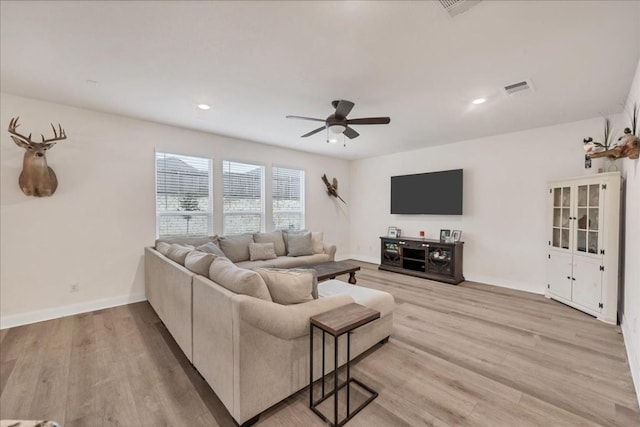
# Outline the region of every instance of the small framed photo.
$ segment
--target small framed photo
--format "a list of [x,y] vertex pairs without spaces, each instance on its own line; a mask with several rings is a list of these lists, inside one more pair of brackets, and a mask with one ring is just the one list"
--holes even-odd
[[398,237],[398,229],[395,227],[388,227],[388,232],[387,237],[396,238]]
[[451,237],[453,242],[459,242],[461,238],[462,231],[460,230],[453,230]]
[[440,241],[446,242],[449,238],[451,233],[451,231],[447,229],[441,229],[440,232]]

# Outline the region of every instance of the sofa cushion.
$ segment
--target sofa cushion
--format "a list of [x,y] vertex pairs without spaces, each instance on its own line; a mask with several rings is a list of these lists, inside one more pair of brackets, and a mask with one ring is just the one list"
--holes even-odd
[[268,288],[261,276],[254,271],[245,269],[237,266],[227,258],[217,257],[211,264],[209,271],[209,278],[221,286],[235,293],[246,295],[265,300],[272,301]]
[[167,257],[175,262],[180,263],[178,264],[184,265],[187,254],[193,250],[194,250],[194,247],[189,245],[181,245],[173,243],[170,246],[167,252]]
[[330,261],[329,255],[325,254],[315,254],[311,255],[296,257],[279,257],[275,260],[271,260],[273,267],[280,268],[290,268],[303,267],[308,266],[313,264],[317,264]]
[[286,256],[286,249],[282,231],[278,230],[270,233],[257,233],[253,235],[254,243],[274,243],[275,252],[277,256]]
[[299,234],[289,235],[288,240],[288,251],[287,255],[297,257],[297,256],[312,255],[313,253],[312,240],[312,236],[310,232]]
[[200,251],[209,253],[217,256],[224,257],[226,257],[224,253],[220,248],[217,243],[212,242],[208,242],[195,248]]
[[185,260],[184,264],[186,268],[195,273],[204,276],[208,276],[210,266],[217,256],[213,254],[200,251],[194,250],[187,254]]
[[249,246],[250,257],[250,261],[263,260],[268,260],[277,258],[274,244],[271,242],[267,243],[250,243]]
[[302,230],[282,230],[283,239],[285,244],[285,256],[287,252],[288,254],[288,240],[290,236],[295,235],[303,234],[308,232],[308,230],[304,229]]
[[224,252],[225,256],[233,262],[245,261],[250,259],[249,244],[253,242],[253,234],[244,234],[242,235],[223,237],[220,238],[220,249]]
[[355,302],[365,306],[380,311],[381,318],[393,312],[395,305],[394,297],[389,293],[359,286],[352,285],[334,279],[319,283],[318,288],[318,293],[320,298],[336,295],[341,295],[346,294],[352,297]]
[[319,254],[324,253],[323,234],[323,232],[313,232],[311,233],[312,237],[312,243],[313,253],[315,254]]
[[160,242],[156,243],[155,249],[162,254],[166,256],[170,247],[170,244],[166,242]]
[[250,261],[244,261],[236,263],[237,266],[242,268],[249,269],[254,269],[260,267],[268,268],[273,267],[277,267],[277,260],[280,258],[289,258],[287,257],[279,257],[275,259],[264,260]]
[[283,305],[298,304],[317,299],[318,294],[317,289],[317,279],[315,270],[307,269],[285,269],[263,268],[257,268],[255,271],[260,275],[267,285],[273,301]]

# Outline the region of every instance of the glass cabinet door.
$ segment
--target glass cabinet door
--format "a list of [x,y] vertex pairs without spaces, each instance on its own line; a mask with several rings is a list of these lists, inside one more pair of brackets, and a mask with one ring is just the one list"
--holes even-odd
[[576,234],[576,251],[584,253],[594,254],[598,254],[600,247],[599,233],[601,217],[600,216],[602,195],[599,184],[586,184],[577,186]]
[[571,187],[557,187],[552,189],[553,197],[553,209],[552,232],[551,245],[553,247],[565,249],[570,249],[570,240],[571,194]]

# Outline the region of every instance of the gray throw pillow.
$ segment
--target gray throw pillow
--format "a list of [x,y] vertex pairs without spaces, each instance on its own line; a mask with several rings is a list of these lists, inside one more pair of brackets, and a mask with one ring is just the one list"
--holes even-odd
[[288,256],[293,256],[293,257],[309,255],[313,255],[312,236],[311,232],[307,232],[302,234],[289,235],[288,242]]
[[209,269],[209,278],[223,287],[237,294],[242,294],[269,301],[273,300],[263,279],[257,272],[239,267],[232,263],[229,259],[219,257],[214,260]]
[[274,245],[271,241],[270,243],[249,243],[250,261],[265,260],[273,259],[277,258]]
[[225,256],[233,262],[247,261],[250,259],[249,244],[253,242],[253,234],[244,234],[242,235],[223,237],[220,238],[220,249],[224,252]]
[[218,256],[223,257],[227,256],[224,253],[216,243],[210,242],[205,244],[204,244],[197,247],[196,249],[200,251],[209,253]]
[[288,241],[290,236],[299,235],[308,232],[308,230],[304,229],[302,230],[282,230],[283,239],[285,244],[285,256],[288,252]]
[[278,230],[270,233],[257,233],[253,235],[254,243],[274,243],[275,252],[277,256],[285,256],[287,252],[283,235],[282,231]]
[[166,256],[170,247],[170,244],[166,242],[161,242],[161,241],[156,243],[155,249],[162,254]]
[[266,268],[256,268],[255,270],[262,278],[268,287],[272,300],[277,303],[284,305],[297,304],[317,299],[317,276],[315,270],[309,269],[288,269]]
[[184,264],[186,268],[195,273],[203,276],[208,277],[210,265],[217,257],[216,255],[196,250],[193,250],[186,255],[185,262]]
[[193,250],[195,247],[187,245],[171,244],[169,248],[167,253],[167,257],[173,261],[178,263],[184,265],[187,254]]

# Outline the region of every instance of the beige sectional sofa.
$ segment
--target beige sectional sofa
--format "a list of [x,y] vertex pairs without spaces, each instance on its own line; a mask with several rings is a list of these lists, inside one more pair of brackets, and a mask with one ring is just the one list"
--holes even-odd
[[[299,304],[281,305],[265,297],[250,296],[237,291],[246,289],[224,281],[224,286],[204,275],[196,274],[152,248],[145,248],[145,274],[147,298],[186,356],[209,384],[238,424],[250,424],[265,410],[308,385],[309,381],[309,317],[352,302],[356,302],[380,311],[381,318],[355,331],[351,340],[351,359],[390,336],[392,327],[393,297],[388,293],[351,285],[335,280],[320,283],[317,288],[319,297]],[[336,246],[323,244],[323,253],[297,257],[280,256],[259,265],[240,260],[235,265],[255,268],[259,266],[296,267],[333,260]],[[320,360],[322,343],[320,332],[316,329],[318,339],[314,339],[314,359]],[[346,362],[346,335],[341,338],[340,365]],[[326,339],[326,354],[333,354],[333,339]],[[327,373],[333,370],[333,357],[326,357]],[[314,378],[320,378],[322,368],[318,362],[314,368]],[[216,267],[229,262],[224,258],[213,260]],[[246,275],[244,267],[237,270],[239,275]]]

